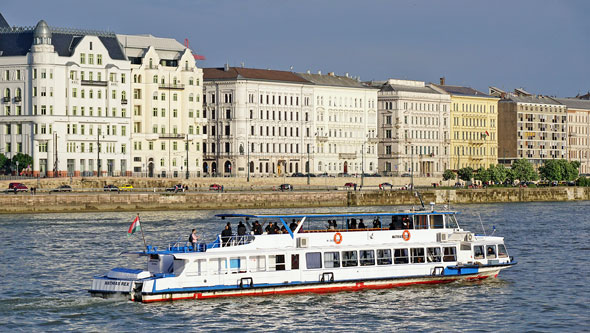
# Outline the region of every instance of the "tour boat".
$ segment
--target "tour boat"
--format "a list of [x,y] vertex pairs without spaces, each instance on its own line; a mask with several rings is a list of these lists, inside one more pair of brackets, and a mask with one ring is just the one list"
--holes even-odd
[[[133,301],[148,302],[240,296],[290,294],[310,292],[317,293],[387,288],[414,285],[447,283],[464,280],[479,280],[497,276],[500,271],[517,263],[508,254],[502,237],[479,235],[461,229],[456,218],[457,212],[445,210],[437,211],[433,207],[429,210],[410,210],[397,212],[328,214],[263,215],[247,214],[221,214],[216,216],[233,223],[234,229],[240,221],[250,229],[242,235],[232,234],[218,235],[213,242],[192,244],[187,242],[170,243],[164,250],[147,245],[144,251],[123,254],[142,258],[144,269],[114,268],[105,275],[94,277],[89,292],[94,296],[107,297],[121,293]],[[268,227],[271,222],[281,228]],[[260,234],[265,225],[268,231]]]

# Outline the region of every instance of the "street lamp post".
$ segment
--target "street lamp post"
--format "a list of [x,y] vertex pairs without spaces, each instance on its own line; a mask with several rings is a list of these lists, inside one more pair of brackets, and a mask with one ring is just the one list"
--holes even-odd
[[189,163],[190,165],[189,156],[189,136],[187,133],[186,138],[186,178],[188,181],[189,177]]
[[100,152],[101,148],[100,143],[100,137],[101,129],[102,128],[98,127],[97,134],[97,177],[100,177],[101,175],[101,169]]
[[16,176],[19,176],[19,161],[16,161]]
[[363,143],[361,147],[361,182],[361,190],[364,185],[364,149],[365,143]]
[[307,185],[310,185],[310,174],[311,170],[310,155],[311,147],[310,143],[307,147],[308,152],[307,167]]

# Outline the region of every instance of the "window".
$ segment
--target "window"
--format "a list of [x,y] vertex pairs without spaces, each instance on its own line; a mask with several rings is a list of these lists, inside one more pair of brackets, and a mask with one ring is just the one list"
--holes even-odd
[[99,54],[97,56],[97,65],[102,65],[102,56],[103,55]]
[[307,269],[316,269],[321,268],[321,253],[319,252],[312,252],[310,253],[306,253],[306,263]]
[[506,249],[504,244],[498,244],[498,257],[501,258],[507,258],[508,256]]
[[[443,261],[448,262],[452,262],[457,260],[456,257],[456,247],[444,247],[444,252]],[[477,259],[477,257],[475,256],[473,257]]]
[[415,224],[415,229],[428,229],[428,216],[426,215],[416,215],[415,218],[416,226]]
[[325,252],[324,255],[324,268],[336,268],[340,267],[340,259],[339,252]]
[[441,249],[437,247],[430,247],[432,248],[427,248],[427,260],[429,263],[432,262],[441,262]]
[[441,229],[444,227],[443,220],[443,216],[441,215],[435,215],[431,216],[430,224],[430,228],[433,229]]
[[342,254],[342,267],[349,267],[358,266],[358,260],[357,251],[343,251]]
[[397,264],[405,264],[409,263],[408,249],[404,249],[406,248],[402,249],[395,249],[394,252],[394,263]]
[[488,259],[492,259],[496,258],[496,252],[495,245],[488,245],[486,248],[487,257]]
[[81,64],[85,64],[86,63],[85,58],[85,53],[81,53],[80,56],[80,62]]
[[423,263],[425,262],[424,255],[424,248],[411,248],[411,259],[412,263]]
[[392,260],[391,251],[390,249],[378,249],[377,252],[377,264],[380,265],[390,265],[392,264]]
[[374,250],[361,250],[359,251],[360,259],[360,265],[363,266],[370,266],[375,265],[375,255]]

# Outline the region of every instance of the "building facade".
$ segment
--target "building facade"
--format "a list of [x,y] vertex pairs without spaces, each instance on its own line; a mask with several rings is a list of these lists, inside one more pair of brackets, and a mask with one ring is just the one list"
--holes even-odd
[[112,175],[125,175],[130,173],[130,151],[129,147],[130,117],[128,99],[130,92],[130,65],[113,33],[57,28],[50,28],[45,21],[40,21],[35,27],[9,28],[0,28],[0,92],[1,96],[0,139],[0,152],[9,158],[20,152],[33,156],[33,165],[25,167],[34,175],[45,176]]
[[470,167],[475,170],[488,167],[498,163],[498,98],[488,95],[469,87],[445,85],[443,78],[440,84],[431,86],[439,91],[449,94],[451,99],[450,116],[450,167],[456,170],[466,167]]
[[379,172],[377,149],[378,142],[377,121],[377,95],[378,89],[364,85],[358,80],[350,77],[336,75],[332,72],[324,75],[319,72],[315,74],[309,73],[298,73],[299,76],[313,84],[313,106],[312,123],[310,135],[315,138],[315,145],[312,149],[313,160],[311,173],[335,175],[341,174],[348,175],[375,174]]
[[510,165],[514,160],[524,158],[530,161],[535,167],[539,167],[546,159],[567,159],[567,113],[566,106],[549,97],[532,95],[517,89],[514,93],[503,93],[498,105],[499,138],[498,149],[500,163]]
[[449,123],[450,101],[450,95],[443,93],[432,88],[421,81],[390,79],[384,82],[371,82],[371,85],[380,88],[378,95],[378,131],[379,143],[378,147],[379,169],[382,175],[395,176],[406,175],[412,172],[416,175],[429,176],[440,176],[446,169],[450,168],[450,128]]
[[552,98],[561,104],[566,106],[567,110],[567,159],[570,161],[580,161],[579,173],[583,174],[590,174],[590,100],[574,98]]
[[312,105],[313,89],[310,83],[291,72],[225,66],[221,68],[204,68],[204,114],[208,123],[202,128],[207,137],[203,150],[204,156],[203,169],[204,175],[216,175],[246,177],[256,176],[261,177],[281,176],[305,172],[307,163],[312,158],[306,148],[314,143],[311,135],[312,121]]
[[203,93],[203,72],[196,65],[194,56],[190,49],[173,39],[148,36],[116,35],[131,65],[131,97],[133,131],[131,135],[134,174],[151,177],[183,177],[202,175],[202,146],[204,139],[201,129],[206,122],[203,117],[201,97]]

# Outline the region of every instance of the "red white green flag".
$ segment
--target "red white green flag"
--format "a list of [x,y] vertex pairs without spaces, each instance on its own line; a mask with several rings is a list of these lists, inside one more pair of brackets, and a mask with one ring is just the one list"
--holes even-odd
[[132,223],[131,224],[128,230],[128,236],[133,234],[137,231],[140,231],[141,229],[139,216],[136,216],[136,217]]

